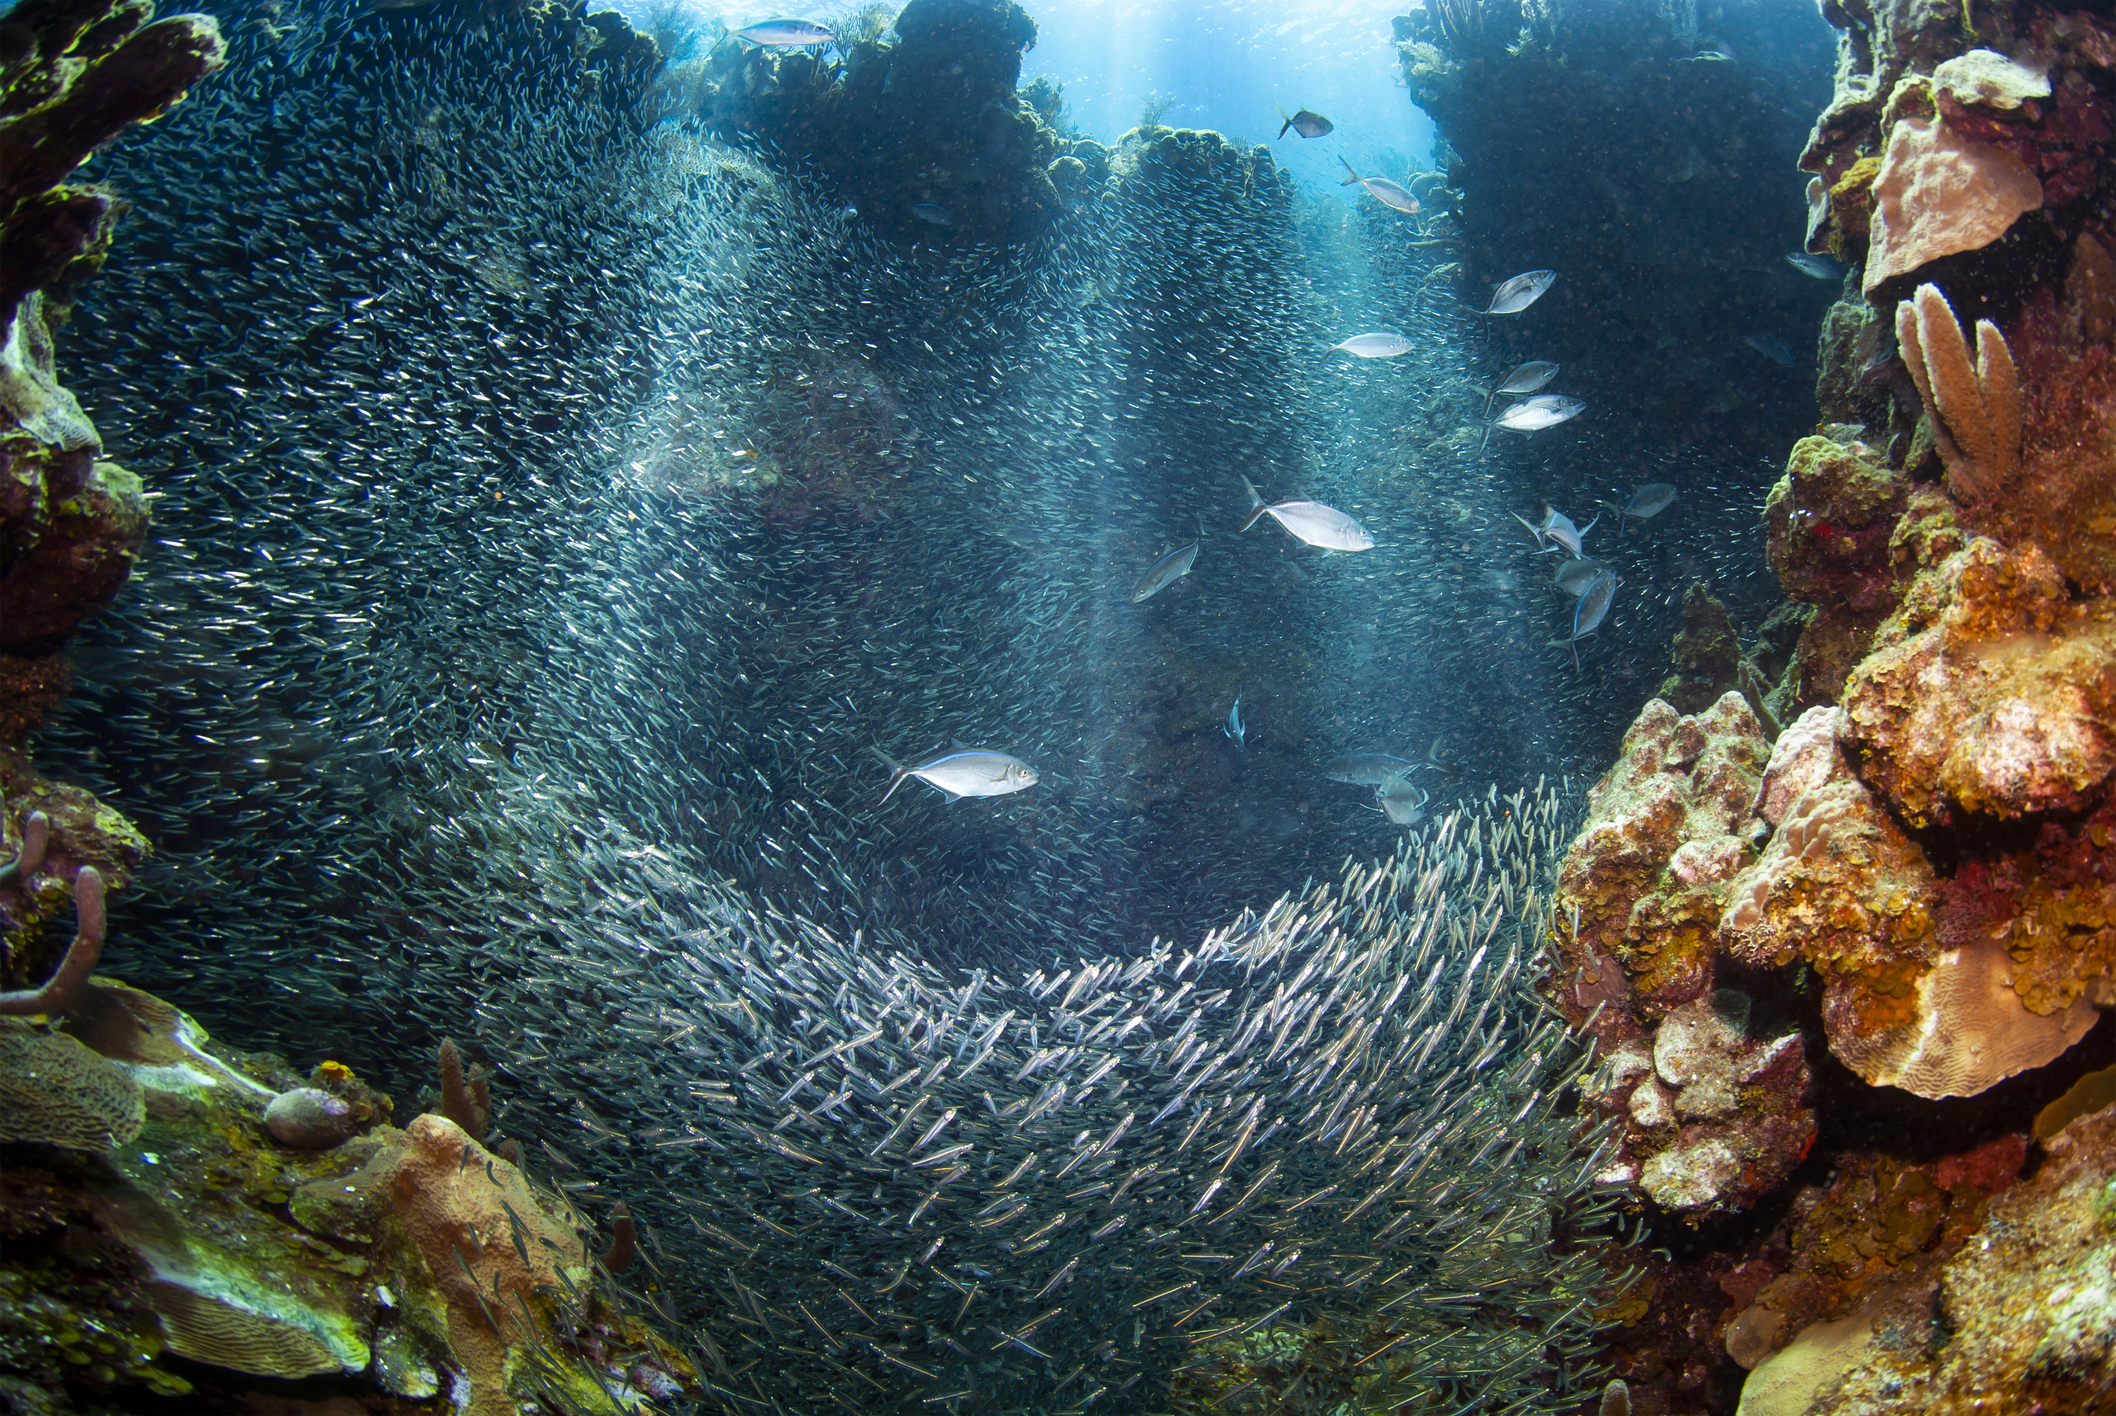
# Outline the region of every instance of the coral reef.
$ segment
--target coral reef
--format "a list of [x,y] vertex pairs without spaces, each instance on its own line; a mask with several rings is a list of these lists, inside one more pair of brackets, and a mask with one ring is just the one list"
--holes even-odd
[[1865,1309],[1873,1340],[1840,1354],[1816,1380],[1814,1411],[1830,1416],[1907,1416],[1911,1413],[2096,1411],[2104,1408],[2116,1371],[2109,1365],[2116,1342],[2109,1277],[2116,1255],[2110,1199],[2116,1176],[2116,1111],[2105,1109],[2073,1121],[2043,1144],[2044,1160],[2032,1175],[1990,1200],[1980,1226],[1931,1279],[1876,1291]]
[[1980,536],[1915,581],[1901,606],[1879,630],[1871,653],[1844,685],[1842,738],[1861,775],[1914,830],[1950,826],[1969,816],[2004,820],[2093,809],[2116,767],[2116,742],[2106,725],[2116,688],[2116,629],[2107,597],[2073,600],[2056,565],[2032,543],[2015,552]]
[[0,92],[0,656],[33,660],[54,654],[81,621],[108,603],[128,574],[145,535],[146,511],[138,480],[114,463],[101,462],[95,428],[54,377],[52,326],[63,314],[70,288],[99,264],[108,238],[112,198],[97,187],[63,185],[77,165],[128,127],[159,115],[223,62],[220,34],[210,15],[183,15],[151,22],[152,6],[111,0],[50,0],[10,10]]
[[[1762,768],[1708,929],[1690,912],[1640,939],[1615,934],[1606,910],[1670,889],[1645,867],[1679,858],[1680,814],[1632,811],[1635,861],[1590,829],[1576,844],[1559,904],[1581,903],[1574,995],[1559,1000],[1606,1041],[1605,1076],[1661,1077],[1641,1038],[1731,987],[1771,1009],[1811,1052],[1814,1159],[1744,1196],[1747,1224],[1689,1198],[1649,1156],[1623,1174],[1655,1211],[1703,1222],[1696,1239],[1648,1266],[1654,1305],[1627,1312],[1611,1351],[1636,1400],[1657,1411],[1729,1410],[1751,1413],[2099,1410],[2107,1391],[2099,1266],[2107,1228],[2097,1195],[2112,1162],[2108,1082],[2097,1072],[2059,1100],[2066,1078],[2107,1057],[2090,1033],[2116,998],[2110,830],[2116,829],[2116,647],[2109,634],[2116,499],[2115,263],[2108,261],[2115,36],[2099,13],[2020,5],[1956,7],[1830,0],[1823,12],[1842,32],[1836,94],[1809,138],[1810,250],[1839,258],[1856,276],[1824,320],[1816,434],[1798,440],[1766,505],[1770,563],[1792,605],[1774,618],[1798,643],[1758,656],[1777,671],[1765,703],[1784,726]],[[1696,991],[1673,1008],[1638,963],[1673,947]],[[1639,741],[1668,732],[1669,708],[1649,704],[1597,801],[1634,770]],[[1590,1100],[1659,1116],[1667,1085],[1641,1103],[1612,1088]],[[1941,1116],[1976,1118],[1956,1134],[1920,1130]],[[1623,898],[1595,897],[1604,855]]]
[[1015,0],[911,0],[896,17],[892,34],[851,37],[841,68],[806,54],[788,55],[730,40],[670,76],[670,87],[729,139],[756,142],[776,162],[813,169],[862,221],[900,240],[1022,242],[1041,234],[1069,202],[1092,198],[1093,179],[1073,140],[1052,127],[1031,97],[1016,93],[1023,55],[1035,42],[1036,24]]
[[1770,747],[1744,697],[1731,690],[1704,712],[1686,718],[1658,699],[1650,703],[1627,735],[1620,760],[1591,792],[1585,824],[1561,865],[1556,898],[1562,968],[1557,1005],[1598,1037],[1605,1060],[1588,1096],[1595,1113],[1617,1119],[1622,1140],[1604,1178],[1634,1182],[1663,1209],[1697,1215],[1738,1211],[1784,1182],[1815,1138],[1808,1067],[1799,1032],[1754,1016],[1750,997],[1735,988],[1714,988],[1717,933],[1730,882],[1752,862],[1762,825],[1755,809]]
[[[325,1062],[302,1087],[277,1058],[228,1053],[177,1009],[137,991],[99,979],[76,1010],[46,1028],[0,1018],[0,1090],[7,1098],[0,1190],[9,1200],[0,1269],[0,1369],[59,1393],[113,1398],[134,1387],[189,1395],[189,1410],[245,1410],[275,1382],[326,1376],[343,1398],[445,1403],[478,1416],[510,1416],[531,1399],[550,1410],[594,1409],[643,1394],[674,1395],[693,1380],[687,1361],[611,1303],[586,1256],[578,1219],[563,1202],[437,1116],[419,1116],[402,1132],[387,1125],[388,1104],[339,1064]],[[284,1137],[290,1096],[305,1125]]]
[[1674,672],[1662,682],[1655,696],[1686,716],[1703,712],[1727,692],[1740,692],[1761,724],[1767,738],[1775,738],[1780,727],[1767,700],[1768,686],[1759,669],[1743,651],[1738,628],[1726,608],[1700,581],[1686,586],[1682,602],[1683,627],[1678,631],[1672,649]]
[[[31,1014],[62,1009],[96,964],[104,892],[126,889],[147,847],[131,824],[78,788],[53,784],[28,764],[24,742],[71,683],[61,649],[82,621],[108,605],[130,573],[147,531],[147,505],[137,477],[101,459],[95,427],[55,377],[53,326],[63,319],[73,288],[100,265],[114,217],[108,191],[66,181],[78,165],[133,124],[157,118],[223,61],[217,22],[202,14],[153,20],[149,4],[48,0],[14,6],[0,26],[0,418],[0,852],[14,861],[0,876],[0,1013]],[[71,899],[78,903],[79,926],[63,960],[54,953],[47,921]]]

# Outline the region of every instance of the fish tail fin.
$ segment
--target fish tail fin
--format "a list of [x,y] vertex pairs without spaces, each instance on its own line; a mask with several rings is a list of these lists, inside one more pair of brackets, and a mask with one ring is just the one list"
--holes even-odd
[[870,747],[870,752],[891,769],[892,774],[881,802],[885,802],[908,776],[907,769],[876,747]]
[[1282,105],[1274,104],[1274,106],[1284,121],[1278,136],[1281,140],[1292,125],[1292,119],[1284,110]]
[[1361,180],[1359,176],[1348,160],[1341,157],[1340,160],[1349,174],[1347,178],[1342,181],[1339,185],[1353,185]]
[[1250,508],[1239,528],[1238,533],[1247,531],[1259,518],[1264,512],[1266,505],[1258,491],[1245,475],[1241,475],[1241,481],[1250,498]]
[[1266,507],[1260,503],[1253,508],[1238,528],[1238,532],[1245,532],[1265,513]]
[[1480,442],[1478,455],[1480,459],[1484,456],[1488,444],[1489,434],[1492,425],[1487,422],[1484,428],[1484,432]]
[[1496,398],[1497,390],[1496,388],[1486,393],[1486,401],[1479,419],[1488,421],[1491,404]]

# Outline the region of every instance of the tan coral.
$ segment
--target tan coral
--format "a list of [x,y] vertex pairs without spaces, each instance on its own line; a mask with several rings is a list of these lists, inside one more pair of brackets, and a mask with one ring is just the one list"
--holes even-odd
[[1987,942],[1947,951],[1917,980],[1913,1020],[1905,1025],[1878,1031],[1837,1024],[1841,998],[1835,992],[1824,1008],[1834,1054],[1872,1085],[1892,1085],[1927,1099],[1976,1095],[2006,1079],[2054,1060],[2093,1027],[2099,1013],[2085,999],[2076,999],[2062,1011],[2046,1016],[2031,1013],[2012,986],[2013,963],[2003,946]]
[[1911,273],[1944,256],[1981,249],[2002,237],[2020,216],[2043,206],[2042,184],[2033,171],[2010,151],[1957,134],[1942,120],[1906,115],[1894,123],[1874,186],[1870,243],[1862,289],[1870,298],[1888,281]]
[[2017,370],[2003,335],[1988,319],[1977,323],[1977,361],[1973,367],[1956,315],[1937,286],[1920,284],[1912,299],[1898,303],[1896,317],[1899,348],[1930,416],[1936,444],[1955,492],[1966,499],[1987,498],[2019,472],[2023,429],[2022,404]]
[[539,1290],[554,1294],[586,1284],[587,1264],[581,1239],[574,1230],[550,1218],[516,1167],[486,1151],[454,1123],[436,1115],[421,1115],[406,1128],[404,1149],[385,1152],[357,1183],[387,1200],[409,1233],[447,1304],[448,1343],[463,1367],[470,1391],[459,1404],[473,1416],[513,1416],[508,1389],[510,1346],[525,1346],[537,1339],[524,1314],[540,1301]]

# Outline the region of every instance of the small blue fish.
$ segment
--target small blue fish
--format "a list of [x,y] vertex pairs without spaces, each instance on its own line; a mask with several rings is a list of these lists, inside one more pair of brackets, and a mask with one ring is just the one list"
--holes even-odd
[[1784,367],[1794,367],[1796,363],[1794,352],[1782,341],[1767,334],[1751,334],[1744,337],[1744,342],[1759,353]]
[[1239,711],[1240,696],[1238,694],[1230,711],[1226,722],[1223,726],[1223,731],[1235,744],[1238,749],[1244,746],[1246,728]]

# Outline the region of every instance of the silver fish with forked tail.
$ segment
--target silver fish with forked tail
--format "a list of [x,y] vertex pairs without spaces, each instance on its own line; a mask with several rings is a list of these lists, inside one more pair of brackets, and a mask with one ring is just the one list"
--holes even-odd
[[1332,352],[1344,352],[1362,358],[1393,358],[1412,350],[1412,343],[1400,335],[1387,332],[1374,332],[1355,335],[1331,347]]
[[1552,584],[1565,593],[1577,597],[1584,594],[1594,581],[1606,568],[1601,562],[1589,559],[1570,559],[1560,562],[1553,576]]
[[1607,616],[1620,581],[1615,573],[1605,570],[1592,581],[1575,608],[1572,633],[1567,642],[1572,652],[1576,674],[1579,670],[1577,643],[1582,639],[1594,633]]
[[1388,777],[1376,787],[1376,799],[1379,806],[1393,824],[1405,826],[1418,824],[1423,818],[1430,799],[1429,794],[1412,784],[1406,775],[1398,773]]
[[1487,396],[1483,417],[1488,417],[1491,403],[1498,397],[1504,395],[1531,395],[1545,387],[1559,372],[1560,367],[1556,362],[1538,360],[1525,363],[1512,370]]
[[1488,315],[1520,314],[1550,288],[1556,278],[1556,271],[1546,269],[1527,272],[1511,277],[1496,287],[1487,307],[1478,313]]
[[1040,778],[1036,769],[1021,760],[998,751],[955,747],[908,765],[898,763],[876,747],[869,750],[893,771],[883,802],[906,780],[915,777],[954,797],[989,797],[1015,793],[1035,785]]
[[1631,519],[1647,520],[1654,516],[1671,504],[1678,495],[1677,488],[1668,483],[1652,483],[1639,487],[1620,514],[1624,521]]
[[1418,201],[1407,189],[1389,179],[1360,176],[1347,160],[1341,159],[1349,175],[1340,185],[1358,184],[1389,208],[1415,216],[1421,209]]
[[1480,443],[1480,456],[1491,430],[1497,428],[1524,434],[1532,434],[1568,421],[1583,412],[1587,406],[1583,400],[1566,395],[1540,394],[1511,406],[1485,425],[1484,439]]
[[1574,558],[1582,557],[1584,536],[1598,524],[1599,516],[1589,522],[1587,528],[1580,528],[1567,516],[1545,503],[1542,521],[1532,524],[1515,514],[1515,519],[1531,532],[1545,551],[1551,549],[1544,542],[1554,542]]
[[1379,788],[1391,778],[1405,774],[1421,765],[1414,761],[1382,753],[1359,753],[1336,759],[1326,767],[1325,774],[1330,780]]
[[787,19],[765,22],[732,32],[736,37],[767,47],[810,47],[829,43],[835,38],[829,29],[812,21]]
[[1176,580],[1190,574],[1202,544],[1202,528],[1199,539],[1186,546],[1178,547],[1163,554],[1143,573],[1135,585],[1130,598],[1132,603],[1140,603],[1150,598]]
[[1303,108],[1288,116],[1282,106],[1275,105],[1285,121],[1277,137],[1282,139],[1290,128],[1306,140],[1326,135],[1334,130],[1334,124],[1324,116]]
[[1266,504],[1254,486],[1243,476],[1242,481],[1251,498],[1251,510],[1239,529],[1245,531],[1267,513],[1292,535],[1306,544],[1333,551],[1356,552],[1371,549],[1375,543],[1371,535],[1355,520],[1344,512],[1317,502],[1300,500]]

